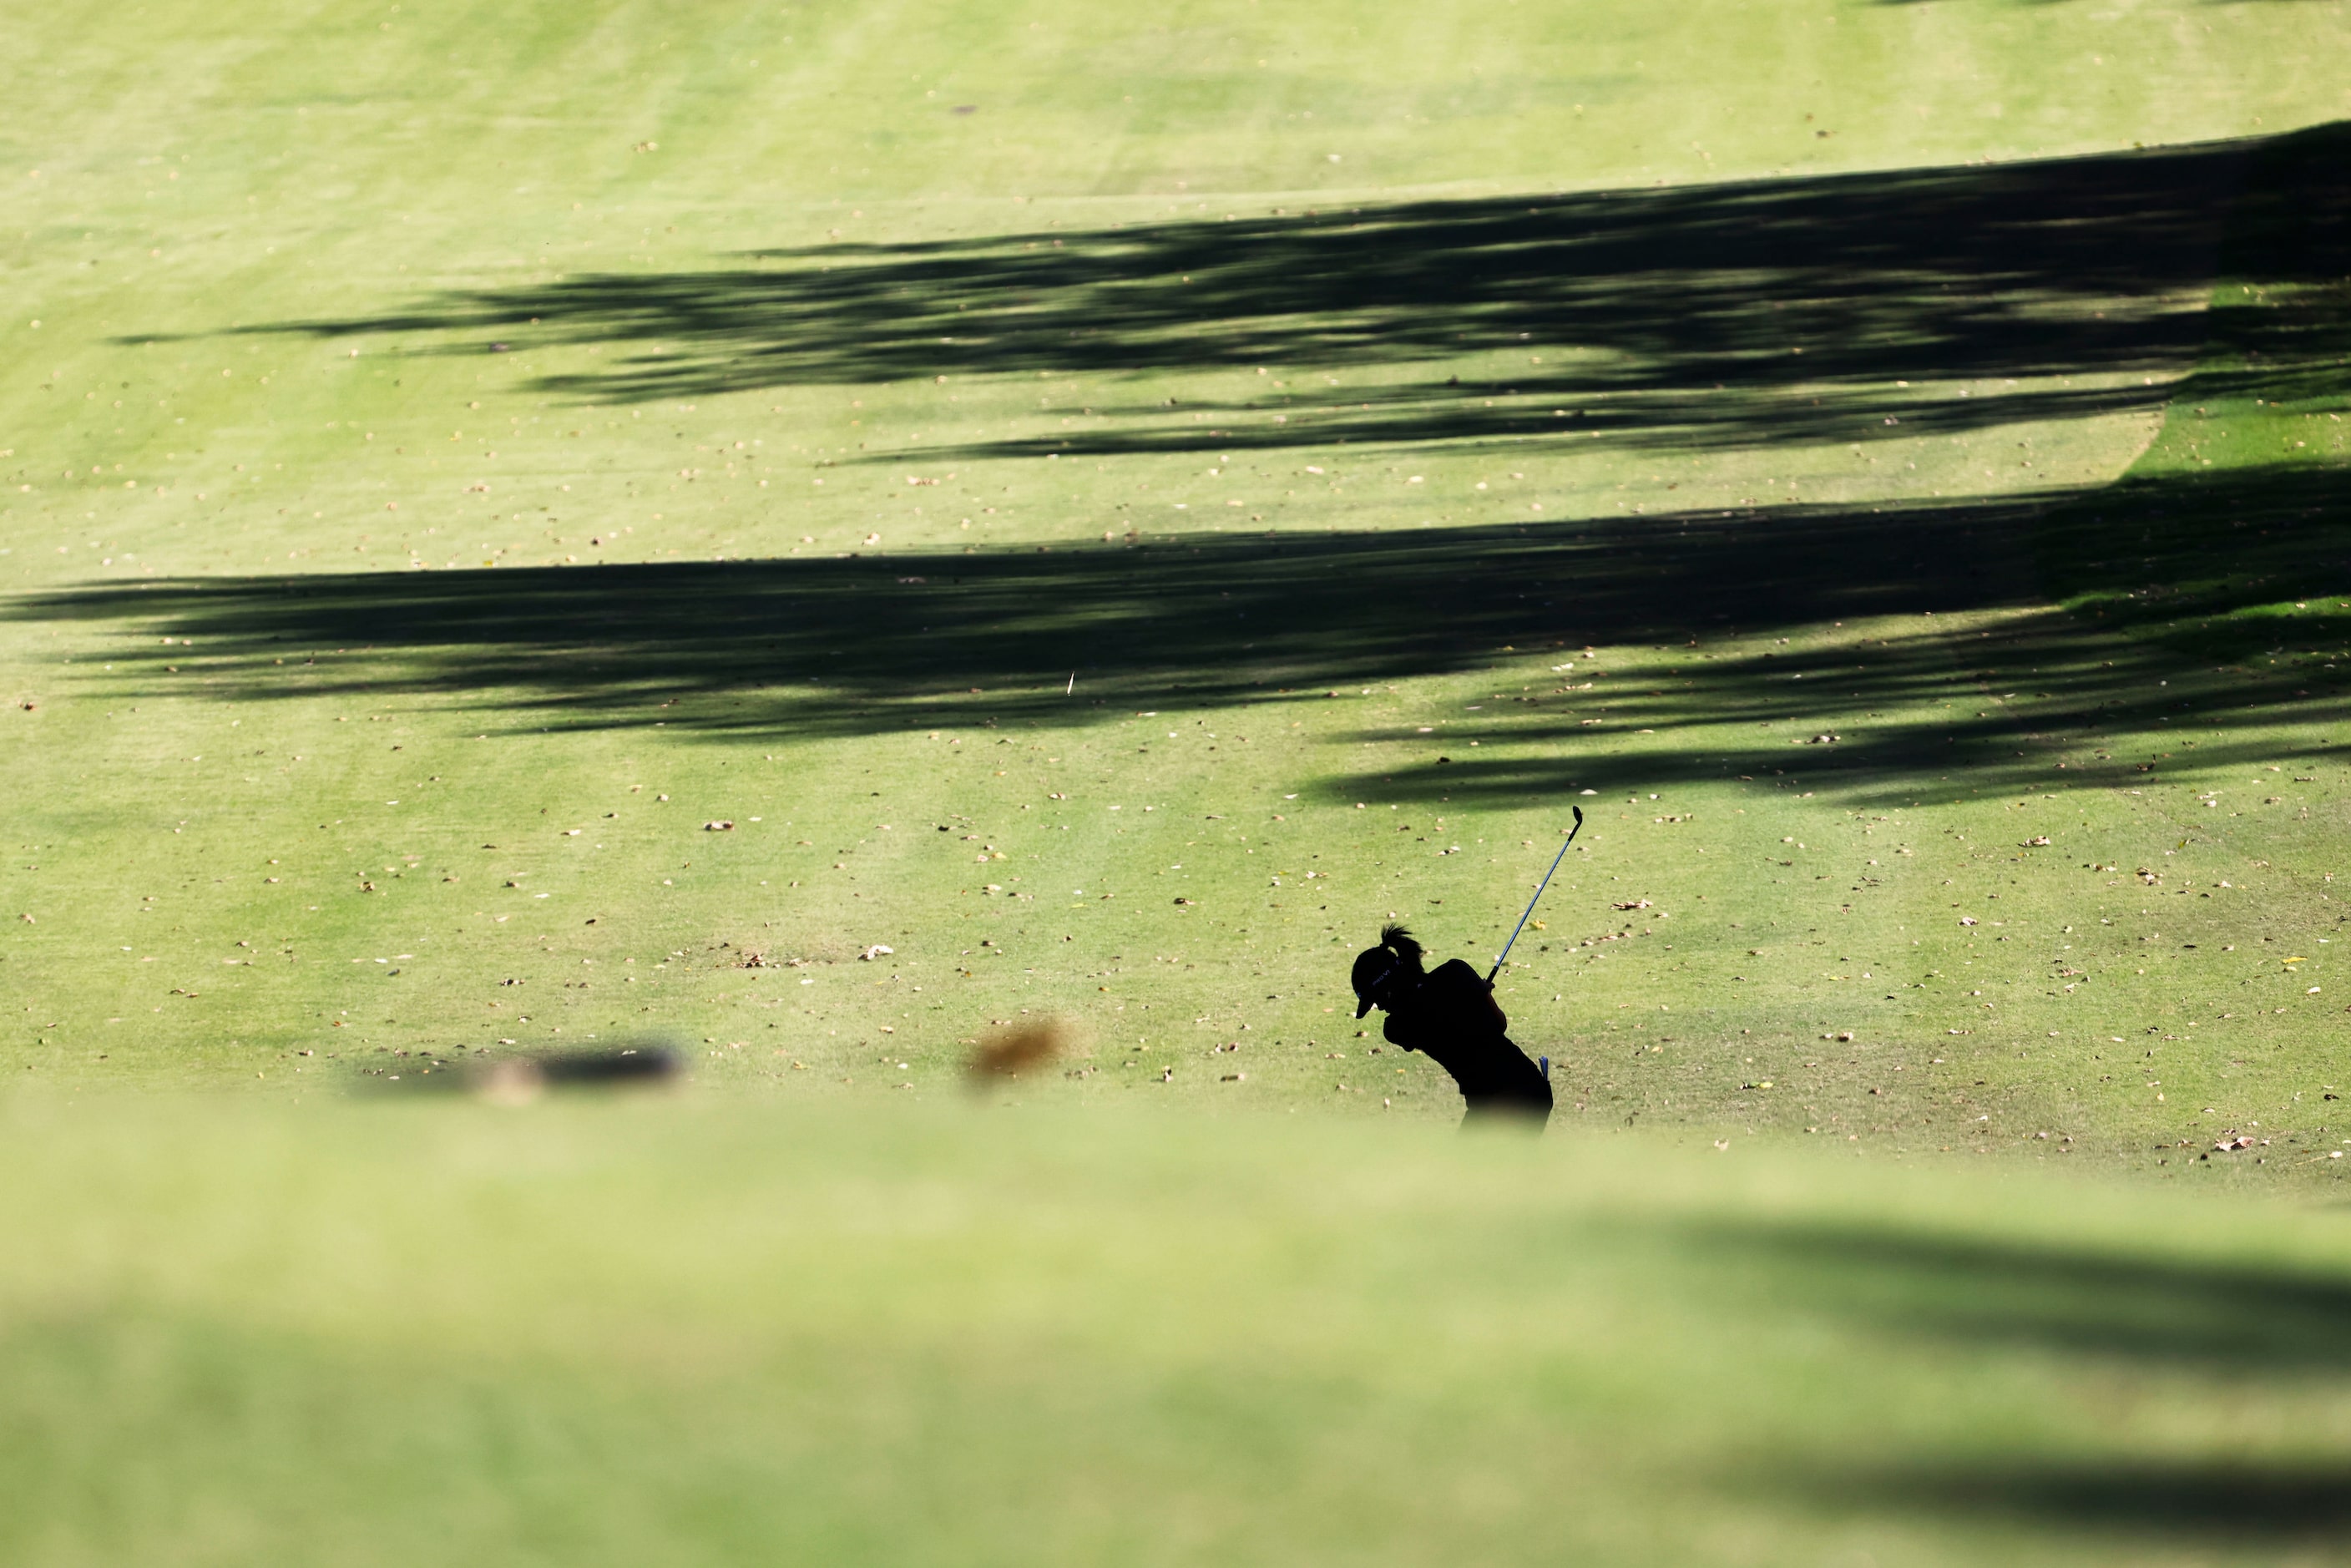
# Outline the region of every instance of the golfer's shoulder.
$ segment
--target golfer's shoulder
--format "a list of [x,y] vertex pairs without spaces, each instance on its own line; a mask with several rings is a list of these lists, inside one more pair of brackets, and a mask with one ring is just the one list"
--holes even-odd
[[1467,993],[1483,995],[1487,989],[1484,980],[1474,968],[1464,960],[1458,958],[1444,962],[1429,974],[1427,984],[1447,996]]

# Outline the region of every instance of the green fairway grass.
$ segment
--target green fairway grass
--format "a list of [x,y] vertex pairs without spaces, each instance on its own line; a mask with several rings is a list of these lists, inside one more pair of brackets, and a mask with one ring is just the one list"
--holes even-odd
[[1847,1153],[1669,1151],[1652,1139],[1461,1140],[1437,1128],[1251,1116],[653,1103],[302,1107],[17,1098],[5,1113],[0,1280],[0,1550],[12,1563],[917,1563],[1429,1562],[2278,1563],[2327,1561],[2345,1518],[2346,1250],[2339,1218],[2011,1171],[1966,1183],[1879,1166],[1865,1188]]
[[2330,970],[2344,808],[2342,543],[2344,5],[2022,6],[1940,5],[1411,14],[1212,7],[1161,21],[1067,7],[326,9],[178,7],[11,22],[14,353],[0,374],[6,761],[14,790],[0,1066],[19,1083],[201,1085],[306,1096],[506,1049],[670,1040],[718,1095],[936,1098],[983,1031],[1028,1013],[1071,1018],[1078,1053],[1007,1091],[1023,1099],[1449,1120],[1451,1085],[1354,1024],[1343,965],[1385,919],[1487,965],[1580,803],[1593,819],[1500,984],[1518,1040],[1554,1060],[1562,1126],[1735,1134],[2280,1179],[2331,1167],[2194,1159],[2224,1134],[2327,1142],[2346,1024]]

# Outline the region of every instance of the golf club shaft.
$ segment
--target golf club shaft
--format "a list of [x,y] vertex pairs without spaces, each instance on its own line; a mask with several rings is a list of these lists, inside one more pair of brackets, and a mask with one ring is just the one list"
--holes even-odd
[[1583,825],[1583,815],[1579,806],[1573,811],[1574,824],[1553,863],[1543,878],[1509,940],[1498,956],[1487,978],[1489,988],[1536,904]]

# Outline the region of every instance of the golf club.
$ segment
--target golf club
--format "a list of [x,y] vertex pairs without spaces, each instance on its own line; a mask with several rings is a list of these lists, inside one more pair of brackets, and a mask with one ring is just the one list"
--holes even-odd
[[1583,814],[1579,807],[1572,807],[1574,823],[1561,851],[1537,888],[1520,921],[1498,956],[1488,977],[1488,984],[1490,988],[1503,963],[1544,890],[1580,830],[1583,821]]

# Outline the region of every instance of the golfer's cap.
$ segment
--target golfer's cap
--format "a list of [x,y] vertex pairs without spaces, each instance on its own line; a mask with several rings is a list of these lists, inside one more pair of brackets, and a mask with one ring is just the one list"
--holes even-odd
[[1395,954],[1383,946],[1365,949],[1355,957],[1351,973],[1351,984],[1358,998],[1357,1019],[1364,1018],[1376,1003],[1376,998],[1382,988],[1394,975],[1400,963]]

